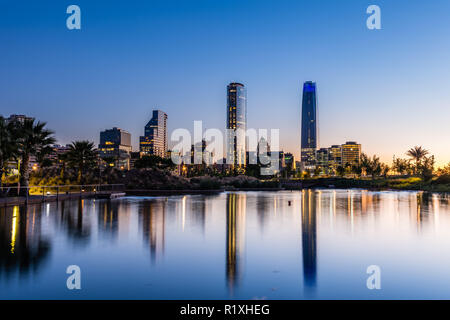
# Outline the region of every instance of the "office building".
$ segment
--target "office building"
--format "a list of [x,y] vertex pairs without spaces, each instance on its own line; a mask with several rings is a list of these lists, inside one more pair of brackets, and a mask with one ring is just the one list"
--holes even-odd
[[303,89],[302,108],[301,133],[301,160],[303,169],[314,169],[316,164],[316,152],[318,145],[317,101],[316,83],[309,81],[304,83]]
[[131,134],[126,131],[116,127],[100,132],[100,143],[98,147],[99,156],[103,159],[111,159],[110,165],[116,166],[120,169],[124,169],[128,170],[130,167],[130,154],[132,150],[131,143]]
[[330,162],[333,168],[336,169],[337,167],[342,165],[342,149],[341,145],[332,145],[329,149],[329,154]]
[[323,169],[328,168],[330,165],[331,164],[330,159],[330,149],[328,148],[320,148],[316,153],[316,165]]
[[145,131],[144,136],[140,136],[140,150],[143,154],[148,155],[155,155],[163,158],[167,157],[168,146],[167,127],[167,121],[168,117],[167,114],[160,110],[153,110],[152,117],[145,127]]
[[244,167],[246,163],[246,112],[247,106],[246,89],[242,83],[230,83],[227,87],[227,126],[226,124],[227,132],[227,158],[234,166]]
[[357,142],[350,141],[348,142],[347,142],[341,146],[342,150],[342,165],[345,166],[348,164],[351,165],[360,163],[361,149],[361,145],[356,143]]
[[296,169],[296,162],[294,157],[292,153],[285,153],[284,156],[284,162],[287,170],[291,171]]

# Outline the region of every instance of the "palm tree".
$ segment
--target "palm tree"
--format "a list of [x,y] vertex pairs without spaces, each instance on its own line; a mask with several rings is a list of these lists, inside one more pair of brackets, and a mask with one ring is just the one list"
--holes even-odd
[[18,146],[14,138],[12,124],[7,122],[4,118],[0,116],[0,189],[2,186],[2,179],[4,174],[6,174],[7,162],[18,155]]
[[60,174],[60,178],[61,180],[65,180],[66,171],[66,167],[67,161],[68,160],[67,153],[60,153],[62,154],[58,154],[58,163],[59,163],[61,167]]
[[360,166],[363,171],[364,169],[364,174],[367,175],[370,169],[371,161],[369,157],[364,153],[362,153],[360,159]]
[[429,152],[429,151],[423,148],[421,147],[423,146],[415,146],[406,152],[407,155],[412,158],[415,162],[414,174],[416,174],[418,166],[420,162]]
[[83,183],[83,175],[86,170],[91,168],[95,166],[97,162],[97,151],[94,147],[94,143],[89,141],[75,141],[69,146],[69,150],[67,154],[67,160],[70,167],[77,168],[78,172],[78,183]]
[[406,172],[408,171],[408,166],[409,166],[408,162],[409,160],[398,158],[394,158],[392,166],[392,170],[396,171],[398,174],[402,175]]
[[34,119],[27,119],[22,122],[15,122],[14,126],[16,130],[14,135],[17,137],[19,153],[21,159],[20,174],[20,185],[24,188],[20,191],[21,195],[26,195],[28,191],[27,188],[29,184],[29,161],[31,156],[42,156],[42,154],[50,150],[49,146],[55,143],[55,139],[53,137],[53,132],[45,128],[46,124],[45,122],[37,122],[36,124]]

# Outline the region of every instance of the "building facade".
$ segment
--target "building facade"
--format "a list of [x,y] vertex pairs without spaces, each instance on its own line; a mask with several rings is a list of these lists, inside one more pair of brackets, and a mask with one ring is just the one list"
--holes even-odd
[[317,100],[316,83],[309,81],[305,82],[303,87],[302,108],[301,133],[301,161],[304,169],[311,169],[315,168],[316,162],[316,151],[318,147]]
[[246,135],[247,113],[247,104],[246,89],[242,83],[230,83],[227,87],[227,122],[226,126],[227,130],[227,158],[229,163],[231,161],[234,166],[245,167],[246,163]]
[[348,141],[350,142],[347,142],[341,146],[342,150],[342,158],[341,162],[343,166],[350,165],[359,164],[360,162],[361,150],[361,144],[352,141]]
[[160,110],[153,110],[152,117],[145,127],[145,131],[144,136],[140,136],[140,152],[146,155],[155,155],[163,158],[167,157],[168,146],[167,125],[167,121],[168,117],[166,113]]
[[100,132],[100,143],[98,147],[99,156],[103,159],[108,159],[106,158],[114,159],[114,162],[109,163],[121,169],[130,169],[130,154],[132,150],[131,143],[131,134],[126,131],[116,127]]
[[285,165],[287,169],[287,170],[291,171],[296,169],[295,159],[293,154],[291,153],[285,153],[284,155],[284,159]]
[[316,165],[323,169],[324,169],[325,172],[331,165],[330,154],[330,148],[320,148],[316,153]]
[[335,170],[337,167],[342,165],[342,146],[340,145],[332,145],[329,149],[329,153],[330,161]]

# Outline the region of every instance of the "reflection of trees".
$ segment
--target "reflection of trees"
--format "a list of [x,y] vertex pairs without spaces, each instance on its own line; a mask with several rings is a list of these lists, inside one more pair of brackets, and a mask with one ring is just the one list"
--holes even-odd
[[[76,201],[70,201],[69,208],[66,208],[65,201],[61,201],[61,224],[63,228],[66,232],[69,238],[71,238],[76,244],[81,245],[86,245],[90,239],[91,231],[91,227],[88,221],[83,217],[84,211],[84,200],[80,199]],[[75,202],[77,206],[72,206]]]
[[42,236],[41,229],[41,212],[40,207],[30,207],[30,212],[28,212],[27,207],[20,207],[16,206],[12,208],[0,208],[0,276],[3,274],[9,274],[17,271],[22,275],[26,275],[37,270],[49,256],[51,246],[49,241]]
[[313,287],[316,285],[317,267],[317,242],[316,233],[317,229],[316,212],[316,194],[310,190],[307,191],[302,194],[302,241],[303,263],[303,272],[305,285]]
[[239,284],[239,280],[242,272],[242,258],[245,241],[245,227],[246,205],[246,194],[236,194],[232,193],[227,195],[227,219],[226,223],[227,227],[226,240],[226,246],[227,254],[226,269],[227,287],[231,290],[237,285]]
[[146,201],[139,207],[140,215],[140,223],[142,228],[145,241],[149,243],[151,258],[152,262],[155,262],[158,256],[162,255],[164,253],[165,231],[165,207],[166,203],[162,201]]
[[419,231],[421,227],[423,222],[428,218],[428,213],[433,212],[432,203],[432,194],[428,192],[418,192],[416,196],[417,202],[417,213],[416,218]]

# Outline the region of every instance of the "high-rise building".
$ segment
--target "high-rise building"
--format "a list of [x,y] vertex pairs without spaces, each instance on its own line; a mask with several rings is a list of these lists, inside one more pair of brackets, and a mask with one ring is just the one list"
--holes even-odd
[[227,138],[227,158],[233,160],[233,164],[242,167],[246,164],[246,115],[247,104],[246,93],[246,89],[242,83],[230,83],[227,87],[227,127],[226,125],[228,135]]
[[109,164],[114,165],[121,169],[130,169],[130,152],[132,151],[131,142],[131,134],[126,131],[116,127],[100,132],[100,143],[98,149],[100,157],[104,159],[110,158],[115,160]]
[[316,152],[318,145],[317,101],[316,84],[310,81],[305,82],[303,87],[302,110],[301,135],[301,161],[304,169],[311,169],[315,167],[316,163]]
[[356,143],[357,142],[349,141],[351,142],[347,142],[341,146],[342,148],[342,165],[345,166],[348,164],[351,165],[360,163],[361,149],[361,145]]
[[152,117],[145,127],[145,131],[144,136],[140,136],[140,151],[144,154],[151,155],[155,155],[163,158],[167,157],[168,146],[167,129],[167,114],[162,111],[158,110],[153,110],[153,114]]

